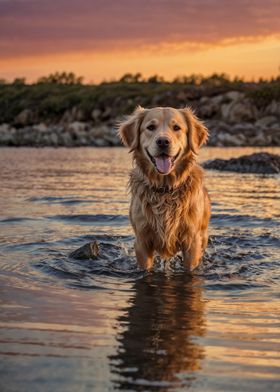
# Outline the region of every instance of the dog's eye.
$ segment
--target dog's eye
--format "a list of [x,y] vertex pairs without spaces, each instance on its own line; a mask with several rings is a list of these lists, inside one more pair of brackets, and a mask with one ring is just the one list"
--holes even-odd
[[157,127],[153,124],[151,124],[147,126],[147,129],[151,131],[154,131],[156,128]]
[[175,124],[173,127],[174,132],[175,131],[179,131],[181,129],[179,125]]

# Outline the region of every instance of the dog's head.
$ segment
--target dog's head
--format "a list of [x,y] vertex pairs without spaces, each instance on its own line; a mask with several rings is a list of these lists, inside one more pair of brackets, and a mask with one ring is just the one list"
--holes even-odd
[[198,149],[206,142],[208,135],[206,127],[197,118],[190,108],[180,109],[176,109],[168,107],[158,107],[151,109],[146,109],[138,107],[133,114],[119,124],[119,135],[124,145],[130,147],[130,151],[138,152],[160,175],[167,175],[172,172],[181,159],[188,154],[194,157],[197,153]]

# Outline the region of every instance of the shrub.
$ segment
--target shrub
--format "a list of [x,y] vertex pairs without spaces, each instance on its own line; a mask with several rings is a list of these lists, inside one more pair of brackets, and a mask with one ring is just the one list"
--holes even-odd
[[274,100],[279,101],[280,99],[280,77],[279,79],[271,83],[262,83],[258,85],[253,89],[247,92],[247,95],[257,108],[260,109],[265,107]]

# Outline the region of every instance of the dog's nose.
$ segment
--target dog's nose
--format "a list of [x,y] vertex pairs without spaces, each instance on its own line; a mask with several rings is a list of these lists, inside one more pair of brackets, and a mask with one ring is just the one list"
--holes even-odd
[[163,148],[165,148],[169,146],[170,144],[170,140],[168,138],[160,137],[162,138],[158,138],[156,141],[156,145],[157,143],[158,147]]

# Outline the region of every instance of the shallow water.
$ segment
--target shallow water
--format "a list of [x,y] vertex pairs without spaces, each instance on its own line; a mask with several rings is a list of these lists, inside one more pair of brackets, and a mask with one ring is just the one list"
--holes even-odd
[[[157,261],[154,272],[146,273],[137,269],[133,251],[133,235],[127,218],[129,197],[125,188],[131,161],[125,149],[97,149],[91,148],[69,149],[18,149],[6,148],[0,150],[1,211],[0,228],[1,313],[0,318],[0,391],[110,391],[114,390],[135,391],[279,391],[279,341],[279,251],[280,247],[279,226],[280,209],[279,180],[276,176],[229,173],[207,171],[207,184],[211,195],[213,208],[210,231],[210,244],[201,267],[191,278],[183,272],[179,260],[173,260],[170,265]],[[68,256],[72,251],[92,240],[97,240],[101,250],[101,260],[75,260]],[[202,150],[200,159],[233,157],[261,149],[225,149],[213,148]],[[280,149],[264,149],[278,153]]]

